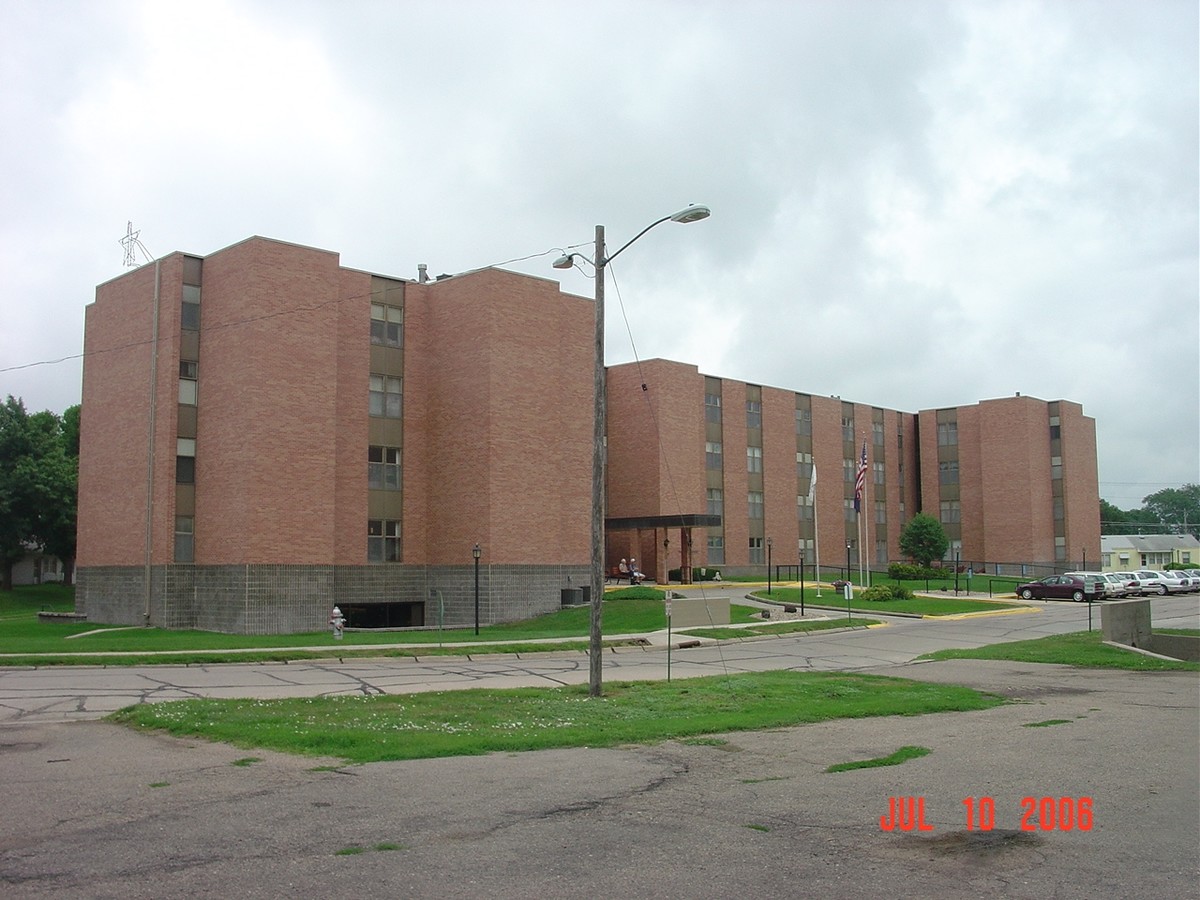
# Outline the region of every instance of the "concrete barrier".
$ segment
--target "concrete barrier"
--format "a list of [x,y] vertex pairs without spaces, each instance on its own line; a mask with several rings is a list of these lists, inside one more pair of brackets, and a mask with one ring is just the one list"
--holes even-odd
[[1105,640],[1137,648],[1149,650],[1152,640],[1150,599],[1135,599],[1104,603],[1101,607],[1102,633]]
[[1101,607],[1102,631],[1104,640],[1179,660],[1200,661],[1200,637],[1183,635],[1153,634],[1151,622],[1151,602],[1148,598],[1103,603]]

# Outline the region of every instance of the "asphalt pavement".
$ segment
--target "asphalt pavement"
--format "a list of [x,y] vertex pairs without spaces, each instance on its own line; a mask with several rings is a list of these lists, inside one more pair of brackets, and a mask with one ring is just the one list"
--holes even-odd
[[[97,719],[128,703],[192,696],[292,696],[388,693],[454,687],[586,683],[586,655],[556,652],[510,657],[348,660],[264,665],[101,667],[0,671],[0,891],[6,897],[614,897],[619,898],[832,897],[1197,897],[1200,851],[1200,682],[1195,673],[1136,673],[970,660],[912,662],[921,652],[1086,629],[1086,609],[1049,603],[1033,612],[949,621],[898,619],[878,628],[671,649],[660,647],[606,652],[606,681],[665,676],[669,653],[672,677],[776,668],[841,669],[969,685],[1006,696],[1014,702],[979,712],[833,722],[656,745],[451,758],[358,766],[136,732]],[[1156,626],[1198,627],[1200,603],[1194,596],[1153,601]],[[886,755],[909,744],[932,752],[896,767],[828,774],[830,764]],[[883,830],[893,797],[920,809],[926,830]]]

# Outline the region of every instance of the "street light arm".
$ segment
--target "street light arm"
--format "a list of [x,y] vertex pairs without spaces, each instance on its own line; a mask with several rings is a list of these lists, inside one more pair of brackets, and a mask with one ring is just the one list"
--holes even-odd
[[663,217],[647,226],[610,256],[603,256],[603,248],[597,248],[597,256],[596,267],[600,268],[608,264],[622,252],[650,230],[660,224],[667,221],[673,221],[681,223],[688,223],[707,218],[710,214],[709,208],[705,206],[690,206],[673,214]]
[[627,242],[610,256],[602,256],[603,248],[598,248],[597,257],[597,268],[603,267],[609,263],[621,253],[657,225],[670,220],[673,216],[665,216],[647,226],[640,232]]

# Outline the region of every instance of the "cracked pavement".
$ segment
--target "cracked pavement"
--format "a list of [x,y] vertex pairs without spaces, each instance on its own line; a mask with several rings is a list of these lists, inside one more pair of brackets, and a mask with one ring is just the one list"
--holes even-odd
[[[1142,896],[1195,898],[1200,847],[1200,682],[1195,673],[1132,673],[985,661],[908,662],[926,650],[1078,629],[1078,607],[1061,604],[1036,614],[944,622],[904,620],[883,628],[673,651],[672,677],[769,668],[844,669],[971,685],[1015,700],[1005,706],[969,713],[838,721],[688,742],[342,766],[338,762],[134,732],[97,719],[111,708],[180,696],[265,696],[384,693],[457,687],[587,682],[587,659],[583,654],[549,654],[517,659],[356,660],[289,664],[36,670],[23,685],[0,669],[0,693],[6,718],[0,726],[0,891],[7,897],[537,897],[698,898],[807,896],[1046,897]],[[1020,830],[1024,797],[1093,798],[1093,828]],[[605,680],[664,676],[666,650],[607,653]],[[932,832],[884,832],[879,822],[892,796],[921,797]],[[928,747],[932,753],[895,767],[826,774],[830,764],[884,756],[907,744]],[[1197,600],[1181,598],[1155,608],[1155,622],[1196,628]],[[995,829],[966,831],[964,798],[994,798]]]

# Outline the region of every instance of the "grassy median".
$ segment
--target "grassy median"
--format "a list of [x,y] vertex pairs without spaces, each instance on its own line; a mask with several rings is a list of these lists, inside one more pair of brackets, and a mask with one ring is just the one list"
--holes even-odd
[[[1139,671],[1200,671],[1200,663],[1160,659],[1105,644],[1101,631],[1083,631],[1027,640],[998,643],[970,649],[946,649],[923,655],[920,659],[942,660],[949,659],[985,659],[1063,665],[1092,668],[1112,668]],[[1196,634],[1196,631],[1164,629],[1164,633]]]
[[655,682],[613,683],[605,686],[604,697],[589,698],[586,686],[555,688],[447,691],[394,696],[268,700],[190,700],[138,705],[116,712],[109,719],[123,724],[226,742],[239,747],[337,758],[353,763],[573,747],[609,747],[709,734],[783,727],[835,719],[987,709],[1005,702],[1001,698],[963,687],[857,674],[778,671]]

